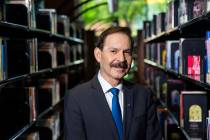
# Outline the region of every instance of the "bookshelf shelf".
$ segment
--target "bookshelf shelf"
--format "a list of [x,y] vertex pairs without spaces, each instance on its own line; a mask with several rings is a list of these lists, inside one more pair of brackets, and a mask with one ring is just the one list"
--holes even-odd
[[159,101],[161,105],[162,106],[167,109],[167,113],[169,116],[173,121],[176,125],[181,131],[184,135],[186,139],[186,140],[190,140],[190,138],[186,131],[181,127],[180,127],[179,123],[177,119],[172,112],[168,109],[167,108],[166,104],[160,100]]
[[[53,7],[49,8],[45,7],[44,3],[36,1],[24,0],[20,2],[13,0],[9,1],[3,0],[0,5],[0,54],[1,60],[0,65],[0,86],[1,90],[0,95],[0,109],[2,110],[2,114],[0,118],[1,122],[0,130],[4,131],[0,135],[0,139],[8,139],[12,140],[21,139],[25,139],[29,136],[35,137],[39,137],[39,139],[47,139],[44,137],[63,138],[63,103],[64,97],[68,90],[80,82],[83,82],[86,77],[85,68],[85,64],[87,60],[85,47],[90,45],[83,45],[87,42],[82,39],[92,38],[85,34],[86,32],[81,25],[70,21],[68,15],[60,15]],[[50,132],[59,132],[56,134],[41,134],[46,130]],[[53,125],[59,125],[56,127]]]
[[41,113],[37,118],[37,120],[30,123],[25,126],[19,131],[10,138],[8,139],[11,140],[15,140],[17,139],[27,131],[30,129],[33,129],[31,128],[36,127],[38,121],[48,114],[52,111],[56,110],[57,109],[59,105],[61,105],[64,100],[64,96],[58,103],[53,106],[50,107]]
[[[148,38],[144,39],[144,43],[161,42],[161,41],[170,40],[176,40],[182,37],[204,37],[205,35],[206,30],[210,29],[209,18],[210,20],[210,12],[199,17],[192,19],[191,20],[172,29],[166,30],[166,31],[159,34],[155,36]],[[203,28],[198,28],[198,27],[202,27]]]
[[78,60],[69,64],[70,65],[65,65],[59,66],[55,68],[49,68],[41,70],[38,71],[33,73],[27,74],[22,75],[13,77],[14,78],[5,79],[7,80],[0,81],[0,87],[3,87],[9,84],[19,81],[29,79],[34,77],[39,76],[43,74],[55,72],[55,71],[57,72],[68,69],[68,68],[77,67],[79,65],[83,64],[84,62],[84,60],[82,59],[80,60]]
[[164,68],[165,67],[161,66],[158,64],[149,60],[145,59],[144,58],[144,63],[148,65],[152,66],[161,70],[167,73],[168,74],[172,75],[178,78],[192,83],[193,84],[194,84],[203,88],[206,90],[210,91],[210,84],[204,82],[204,79],[200,79],[200,77],[194,77],[187,75],[180,74],[173,70]]
[[7,22],[3,21],[0,21],[0,35],[5,37],[22,38],[37,38],[46,41],[67,41],[71,44],[73,45],[76,44],[82,44],[83,42],[83,40],[77,38],[71,37],[66,37],[63,35],[57,34],[53,34],[49,31],[44,30],[35,28],[30,28],[26,26],[21,25]]
[[[168,113],[171,117],[179,128],[178,121],[175,120],[177,113],[180,114],[180,119],[184,127],[180,129],[187,139],[196,138],[203,139],[207,139],[206,137],[209,133],[210,128],[206,122],[206,120],[209,116],[208,112],[209,108],[207,104],[209,101],[209,96],[208,92],[210,91],[209,76],[209,51],[210,43],[209,39],[210,23],[210,1],[187,1],[173,0],[168,3],[166,12],[158,13],[154,14],[152,19],[150,21],[146,20],[143,23],[143,36],[144,38],[142,47],[144,51],[145,77],[145,79],[149,87],[153,90],[156,97],[167,103],[167,104],[170,109]],[[193,124],[189,115],[192,104],[197,104],[202,109],[201,113],[202,117],[200,122]],[[180,136],[176,131],[176,127],[175,130],[167,131],[169,138],[174,133]],[[174,126],[166,123],[167,126],[162,126],[165,128],[168,126],[174,128]],[[201,102],[197,101],[199,97],[203,101]],[[176,114],[171,114],[174,109]],[[199,93],[205,93],[202,95]],[[196,129],[201,131],[195,131]]]

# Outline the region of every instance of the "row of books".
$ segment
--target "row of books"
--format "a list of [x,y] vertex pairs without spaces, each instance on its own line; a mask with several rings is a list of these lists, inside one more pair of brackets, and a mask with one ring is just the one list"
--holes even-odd
[[56,68],[57,66],[64,65],[68,65],[71,63],[75,62],[75,61],[83,59],[83,51],[82,44],[73,45],[71,46],[66,42],[55,43],[53,42],[42,42],[35,39],[24,40],[10,39],[1,38],[0,41],[0,80],[4,80],[10,78],[21,75],[36,72],[39,70],[49,68]]
[[56,11],[56,9],[49,9],[45,8],[44,4],[40,5],[39,1],[33,0],[5,0],[1,0],[0,5],[0,20],[13,23],[35,28],[41,29],[49,31],[54,34],[61,34],[65,36],[66,37],[70,37],[68,36],[79,38],[83,38],[82,30],[73,23],[70,24],[70,20],[68,16],[64,15],[58,15]]
[[206,78],[209,74],[209,60],[206,59],[210,56],[207,52],[208,52],[210,48],[209,49],[209,44],[207,44],[205,39],[203,38],[182,38],[179,40],[169,41],[158,43],[146,44],[145,49],[145,58],[157,63],[158,64],[166,68],[174,71],[181,74],[189,76],[197,80],[201,80],[207,83],[210,83],[210,81]]
[[149,84],[153,90],[157,98],[166,104],[167,108],[169,109],[178,121],[179,122],[179,126],[183,128],[188,134],[192,139],[198,139],[205,140],[207,136],[207,125],[206,121],[208,114],[207,114],[209,109],[207,101],[208,100],[208,96],[206,91],[197,89],[197,90],[191,85],[187,85],[184,81],[176,79],[166,77],[166,75],[161,71],[152,67],[148,66],[145,70],[146,78]]
[[37,123],[37,127],[25,134],[20,137],[20,139],[25,140],[57,140],[61,135],[61,131],[62,133],[60,126],[61,128],[61,121],[60,112],[57,112],[53,114],[49,116],[48,116],[45,118],[40,119]]
[[1,91],[0,98],[0,107],[1,111],[0,122],[1,124],[0,129],[2,133],[0,135],[0,139],[6,139],[10,137],[27,125],[35,121],[40,122],[39,116],[51,107],[52,107],[58,104],[64,96],[65,94],[68,90],[68,76],[67,74],[63,74],[55,78],[43,79],[39,79],[34,82],[34,86],[25,87],[15,86],[10,86],[1,88],[0,93]]
[[208,0],[171,0],[168,4],[168,6],[166,12],[162,12],[156,15],[153,15],[153,17],[151,21],[144,21],[144,37],[146,38],[153,37],[167,30],[168,32],[168,30],[176,28],[177,26],[185,23],[191,20],[192,19],[199,17],[209,12],[210,10],[210,1]]

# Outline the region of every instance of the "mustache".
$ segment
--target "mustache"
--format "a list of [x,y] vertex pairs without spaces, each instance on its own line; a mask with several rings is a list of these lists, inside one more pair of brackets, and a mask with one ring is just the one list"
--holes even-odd
[[126,61],[122,61],[122,62],[111,63],[110,65],[111,67],[120,68],[127,69],[128,67],[128,65]]

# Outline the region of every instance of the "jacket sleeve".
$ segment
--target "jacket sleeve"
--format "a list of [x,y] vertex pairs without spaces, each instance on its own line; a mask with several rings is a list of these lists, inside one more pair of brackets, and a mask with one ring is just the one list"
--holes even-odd
[[153,99],[152,93],[149,89],[148,93],[149,93],[147,105],[147,127],[146,136],[146,140],[161,140],[162,138],[162,134],[159,123],[157,116],[157,110],[156,105]]
[[64,101],[64,139],[67,140],[86,140],[85,130],[84,126],[84,123],[82,115],[81,110],[78,103],[75,98],[70,92],[70,94],[68,93],[65,98]]

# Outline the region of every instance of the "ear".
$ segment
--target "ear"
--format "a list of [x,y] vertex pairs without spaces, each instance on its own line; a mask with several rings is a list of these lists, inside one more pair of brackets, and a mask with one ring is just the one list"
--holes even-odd
[[94,54],[95,58],[96,59],[99,64],[101,60],[101,51],[97,46],[94,50]]

